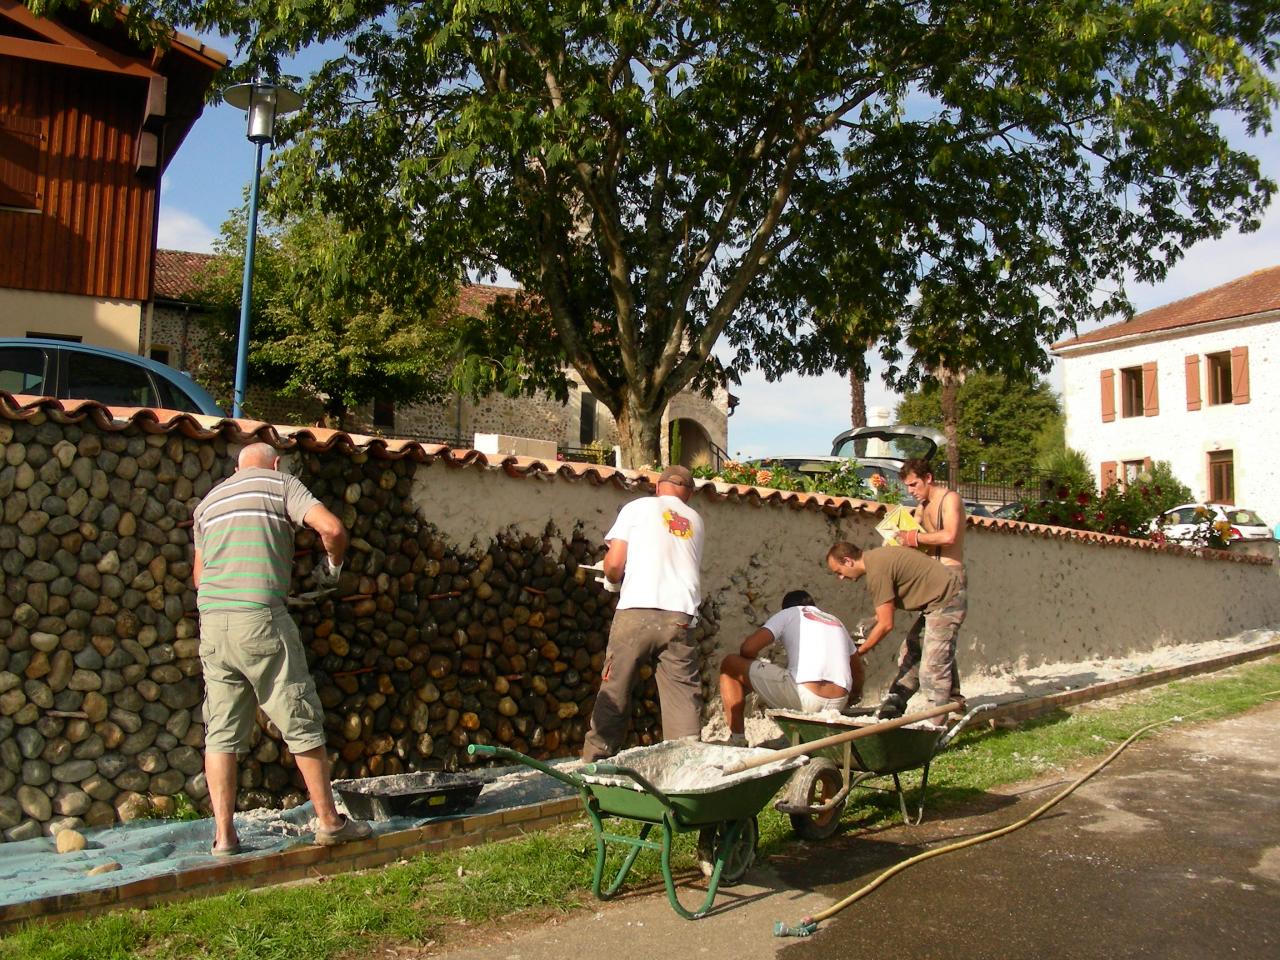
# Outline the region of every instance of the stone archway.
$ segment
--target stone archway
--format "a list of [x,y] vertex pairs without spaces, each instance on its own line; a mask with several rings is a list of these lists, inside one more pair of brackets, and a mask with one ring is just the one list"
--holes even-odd
[[[670,422],[668,430],[668,454],[670,461],[690,468],[708,465],[714,466],[716,458],[713,444],[707,431],[698,421],[688,418],[680,418]],[[679,446],[678,457],[671,456],[674,436],[677,429],[679,434]]]

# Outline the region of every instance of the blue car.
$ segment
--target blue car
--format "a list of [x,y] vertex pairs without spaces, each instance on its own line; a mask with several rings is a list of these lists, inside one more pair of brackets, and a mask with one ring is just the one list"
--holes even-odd
[[111,406],[150,407],[222,417],[226,415],[206,390],[185,374],[154,360],[117,350],[68,341],[36,338],[0,338],[0,392],[53,397],[62,400],[79,399],[92,400]]

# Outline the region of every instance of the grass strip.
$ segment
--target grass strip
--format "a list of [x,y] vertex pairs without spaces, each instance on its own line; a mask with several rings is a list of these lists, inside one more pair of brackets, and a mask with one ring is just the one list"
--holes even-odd
[[[497,843],[416,858],[372,871],[283,887],[240,892],[141,910],[122,910],[99,918],[27,927],[0,940],[0,960],[201,960],[323,960],[368,953],[376,947],[423,946],[464,937],[469,926],[518,914],[566,912],[594,902],[590,890],[595,841],[585,821]],[[1280,688],[1280,659],[1233,668],[1229,673],[1194,678],[1041,718],[1014,729],[967,731],[934,763],[929,809],[933,811],[974,798],[995,787],[1023,780],[1105,753],[1141,725],[1177,714],[1197,723],[1242,713]],[[888,794],[857,792],[846,809],[843,828],[854,831],[897,822],[897,801]],[[788,818],[768,807],[760,813],[761,857],[795,845]],[[641,855],[628,879],[629,888],[661,877],[656,853]],[[695,867],[695,833],[680,836],[675,864],[681,871]],[[613,822],[614,832],[635,831],[636,824]],[[614,872],[621,854],[610,856]]]

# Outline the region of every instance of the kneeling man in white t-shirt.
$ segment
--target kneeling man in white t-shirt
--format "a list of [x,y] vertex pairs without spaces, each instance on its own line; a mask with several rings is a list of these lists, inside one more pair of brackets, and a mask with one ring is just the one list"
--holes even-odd
[[[767,707],[814,713],[843,709],[848,703],[860,700],[865,673],[850,635],[838,618],[819,609],[807,591],[795,590],[784,595],[782,609],[743,641],[739,653],[727,656],[720,667],[720,690],[732,745],[745,745],[744,706],[746,694],[754,691]],[[780,642],[786,651],[789,670],[757,657],[774,642]]]

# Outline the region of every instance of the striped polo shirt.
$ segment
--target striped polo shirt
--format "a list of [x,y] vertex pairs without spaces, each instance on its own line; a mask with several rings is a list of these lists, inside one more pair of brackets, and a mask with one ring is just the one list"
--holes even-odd
[[194,513],[194,540],[202,565],[197,601],[200,612],[249,609],[283,603],[289,589],[293,559],[295,527],[302,525],[306,513],[320,502],[297,477],[266,468],[244,468],[211,489]]

